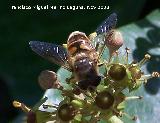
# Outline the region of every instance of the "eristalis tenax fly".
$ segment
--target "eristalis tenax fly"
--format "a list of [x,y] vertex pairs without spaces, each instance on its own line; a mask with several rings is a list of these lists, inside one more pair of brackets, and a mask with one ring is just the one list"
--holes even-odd
[[[96,31],[88,36],[87,37],[85,33],[79,31],[75,31],[70,34],[67,41],[67,45],[65,49],[63,46],[62,46],[51,43],[36,41],[30,41],[30,45],[32,50],[44,58],[48,60],[65,68],[73,73],[72,77],[76,80],[76,83],[80,89],[85,90],[89,88],[90,87],[97,87],[101,81],[102,77],[99,73],[99,69],[98,64],[99,66],[99,60],[103,52],[104,47],[104,41],[106,40],[105,36],[116,26],[117,20],[117,14],[113,13],[96,29]],[[98,40],[94,41],[95,38],[98,38]],[[94,42],[95,44],[92,43]]]

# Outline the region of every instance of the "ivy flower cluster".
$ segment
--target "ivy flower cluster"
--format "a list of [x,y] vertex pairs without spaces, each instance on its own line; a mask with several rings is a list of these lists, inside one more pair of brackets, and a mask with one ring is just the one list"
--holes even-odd
[[[125,48],[125,55],[123,55],[118,52],[119,48],[123,46],[123,37],[121,33],[116,29],[110,29],[104,37],[104,43],[101,47],[96,50],[98,46],[96,44],[95,50],[99,57],[96,63],[96,69],[101,78],[94,78],[101,81],[94,85],[94,83],[91,84],[83,80],[79,82],[76,77],[75,72],[78,68],[78,65],[82,65],[81,69],[86,66],[80,63],[87,63],[85,59],[77,63],[75,70],[71,71],[72,75],[66,79],[66,84],[68,84],[70,88],[63,87],[61,81],[58,80],[56,72],[49,70],[45,70],[40,73],[38,80],[40,87],[45,90],[50,89],[55,89],[60,90],[63,97],[63,99],[58,105],[53,102],[50,104],[45,103],[48,98],[46,96],[42,99],[32,108],[27,107],[26,105],[20,102],[16,101],[13,102],[14,107],[21,108],[27,115],[27,123],[97,123],[101,122],[112,123],[123,123],[120,117],[126,116],[132,120],[136,120],[136,116],[131,116],[124,111],[125,107],[124,103],[129,100],[136,99],[142,99],[142,96],[134,96],[128,97],[124,91],[124,90],[128,90],[128,94],[129,93],[136,90],[143,84],[147,83],[147,80],[156,77],[160,77],[160,74],[157,72],[147,75],[140,68],[152,57],[147,53],[142,60],[138,62],[133,61],[129,62],[128,57],[130,52],[130,48]],[[52,45],[40,43],[38,45],[41,49],[35,48],[38,42],[30,42],[32,50],[36,51],[39,55],[47,57],[47,59],[51,60],[48,54],[48,50],[52,48]],[[99,31],[99,29],[96,33],[92,33],[87,37],[83,34],[78,32],[81,36],[85,36],[80,40],[88,40],[88,38],[94,42]],[[90,45],[84,45],[80,44],[75,47],[72,46],[70,50],[75,53],[77,47],[87,51]],[[100,57],[101,53],[106,52],[105,47],[109,50],[109,58]],[[75,39],[75,32],[70,35],[68,40],[73,40],[72,35]],[[55,109],[49,111],[45,110],[45,111],[40,110],[40,105],[45,109]],[[58,47],[58,49],[54,49],[55,47],[51,50],[59,50],[59,49],[63,47]],[[44,49],[47,48],[46,52],[42,52],[42,49]],[[98,71],[103,68],[103,73]],[[83,87],[78,83],[83,82]],[[54,59],[54,63],[58,61],[57,59]],[[84,77],[80,73],[77,75]],[[63,65],[62,67],[66,68],[67,66]],[[84,51],[81,56],[85,55]],[[94,63],[90,61],[89,63]],[[55,54],[51,52],[49,53]],[[88,76],[91,74],[87,74]],[[86,88],[84,89],[84,85]],[[90,79],[87,80],[90,81]]]

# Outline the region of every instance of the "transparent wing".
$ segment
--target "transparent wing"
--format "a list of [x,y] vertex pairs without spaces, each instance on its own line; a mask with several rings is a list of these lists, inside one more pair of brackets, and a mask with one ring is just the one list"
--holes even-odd
[[106,33],[113,28],[115,28],[115,27],[117,23],[117,14],[116,13],[112,13],[109,17],[104,20],[97,28],[96,31],[97,35],[104,33]]
[[50,43],[37,41],[30,41],[29,44],[32,50],[39,55],[44,58],[48,60],[53,63],[58,64],[58,65],[67,67],[69,70],[69,66],[66,64],[68,64],[67,62],[68,54],[66,50],[62,46]]
[[112,13],[109,17],[104,20],[97,28],[96,31],[96,35],[94,39],[93,37],[94,46],[101,44],[104,44],[104,38],[107,33],[112,29],[115,28],[115,27],[117,23],[117,14],[116,13]]
[[117,15],[116,13],[112,13],[109,17],[104,20],[97,28],[96,30],[96,34],[95,39],[94,37],[92,41],[93,43],[94,47],[95,46],[97,52],[99,52],[99,57],[100,59],[102,55],[105,48],[105,47],[104,43],[106,39],[105,38],[105,37],[109,32],[111,29],[115,28],[115,27],[117,23]]

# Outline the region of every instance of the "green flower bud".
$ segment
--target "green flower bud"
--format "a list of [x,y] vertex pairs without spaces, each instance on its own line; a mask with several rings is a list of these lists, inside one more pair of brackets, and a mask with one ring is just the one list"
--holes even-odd
[[74,118],[76,114],[76,110],[73,105],[69,104],[63,104],[63,106],[62,104],[58,110],[58,114],[59,118],[63,121],[67,121],[66,122],[74,119]]
[[119,64],[113,64],[110,68],[108,72],[109,77],[114,80],[117,81],[123,80],[126,75],[126,69],[123,65]]
[[107,91],[103,91],[98,94],[97,95],[95,99],[95,102],[98,107],[102,109],[108,109],[112,106],[114,102],[114,98],[112,94],[111,94]]

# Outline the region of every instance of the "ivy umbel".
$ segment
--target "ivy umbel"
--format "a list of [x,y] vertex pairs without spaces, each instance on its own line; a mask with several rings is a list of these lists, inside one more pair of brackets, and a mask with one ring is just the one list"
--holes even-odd
[[[124,112],[124,102],[128,100],[135,99],[142,99],[142,96],[137,96],[127,97],[123,90],[128,89],[128,93],[138,89],[141,85],[146,83],[148,79],[155,77],[160,77],[160,75],[158,72],[154,72],[150,75],[145,75],[141,69],[142,65],[148,61],[152,57],[147,53],[142,60],[138,62],[129,62],[128,57],[129,57],[130,49],[125,47],[125,55],[120,54],[118,50],[123,44],[123,37],[121,33],[115,28],[117,21],[117,15],[113,12],[96,30],[96,31],[88,36],[87,37],[85,33],[77,31],[71,33],[68,38],[67,43],[62,46],[50,43],[37,41],[31,41],[30,46],[32,50],[44,58],[52,62],[61,66],[73,74],[68,78],[66,78],[66,82],[70,87],[70,89],[63,87],[61,83],[57,78],[57,74],[53,71],[45,70],[41,72],[38,78],[38,82],[42,89],[56,89],[60,90],[63,97],[63,99],[58,105],[49,104],[45,104],[47,97],[44,98],[39,102],[32,108],[28,108],[25,104],[16,101],[12,102],[15,107],[20,108],[27,113],[27,123],[69,123],[95,123],[103,121],[113,123],[124,123],[119,117],[126,116],[132,120],[136,120],[136,116],[131,116]],[[38,107],[43,106],[44,109],[55,109],[49,112],[45,111],[41,111]],[[103,53],[108,51],[109,55],[108,58],[103,57]]]

